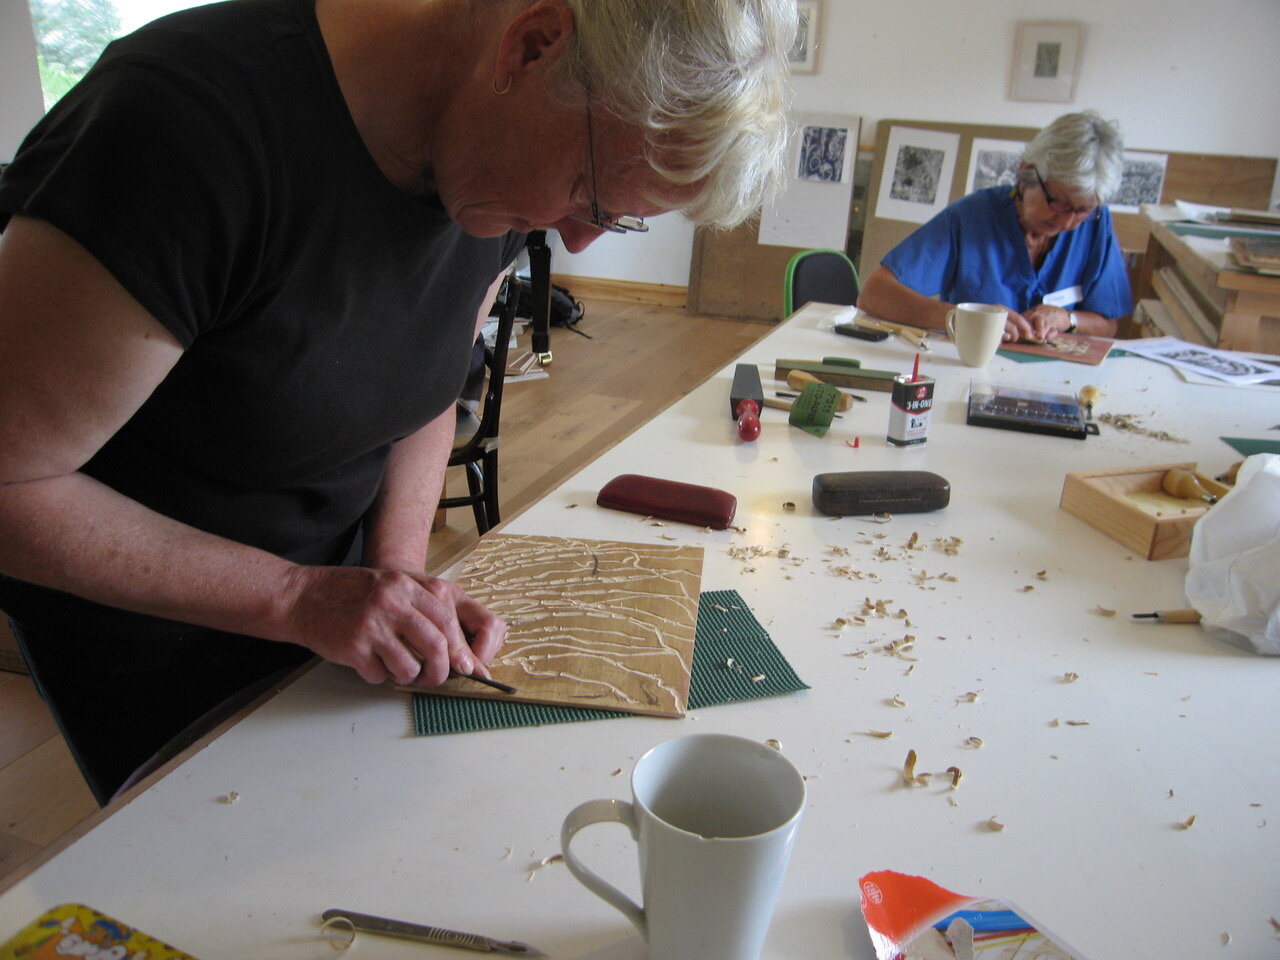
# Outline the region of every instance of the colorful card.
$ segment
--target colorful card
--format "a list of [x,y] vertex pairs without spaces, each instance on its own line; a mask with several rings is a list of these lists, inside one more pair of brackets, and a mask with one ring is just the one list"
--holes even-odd
[[70,957],[92,960],[196,960],[192,956],[83,905],[66,904],[50,910],[7,942],[0,944],[0,960],[65,960]]

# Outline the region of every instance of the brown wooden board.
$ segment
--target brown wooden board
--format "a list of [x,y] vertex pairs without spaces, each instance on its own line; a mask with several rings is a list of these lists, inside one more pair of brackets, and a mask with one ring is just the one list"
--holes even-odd
[[592,708],[666,717],[684,716],[687,705],[696,628],[703,550],[698,547],[534,536],[494,535],[483,538],[465,563],[459,581],[464,590],[504,618],[510,628],[507,643],[490,668],[493,678],[518,688],[514,695],[492,690],[460,677],[430,692],[451,695]]
[[[1276,171],[1277,159],[1225,155],[1180,153],[1129,145],[1125,149],[1136,152],[1165,153],[1168,157],[1161,203],[1173,203],[1176,199],[1230,207],[1267,208]],[[877,208],[891,127],[898,126],[959,134],[960,141],[949,201],[962,197],[967,180],[972,143],[975,138],[1030,141],[1039,128],[888,119],[879,122],[868,199],[869,206],[858,272],[864,281],[891,249],[913,232],[920,224],[878,217]],[[1118,213],[1113,216],[1117,235],[1124,250],[1140,252],[1146,250],[1148,229],[1141,214]]]
[[754,220],[731,230],[698,229],[694,239],[688,293],[688,309],[692,314],[777,323],[782,318],[784,303],[784,282],[787,265],[793,255],[803,249],[757,243],[759,224]]

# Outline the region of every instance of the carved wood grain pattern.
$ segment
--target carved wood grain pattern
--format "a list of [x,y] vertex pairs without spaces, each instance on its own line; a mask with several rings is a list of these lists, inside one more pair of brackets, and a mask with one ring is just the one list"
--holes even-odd
[[490,668],[494,678],[518,688],[516,696],[484,690],[465,680],[454,680],[436,692],[676,717],[684,715],[687,703],[696,626],[702,559],[702,548],[534,536],[501,535],[484,538],[465,563],[459,585],[508,621],[508,642]]

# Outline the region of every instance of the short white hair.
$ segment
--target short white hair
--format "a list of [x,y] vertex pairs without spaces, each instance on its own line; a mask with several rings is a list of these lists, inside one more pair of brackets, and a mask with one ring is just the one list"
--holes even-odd
[[728,228],[746,220],[775,195],[783,182],[790,135],[789,53],[798,32],[796,0],[565,0],[576,18],[572,50],[558,65],[558,96],[571,102],[590,90],[593,104],[644,133],[647,163],[665,180],[675,185],[702,183],[702,188],[682,209],[695,223]]
[[[1117,123],[1106,120],[1093,109],[1061,116],[1043,129],[1029,142],[1021,158],[1026,167],[1034,167],[1043,180],[1053,179],[1073,191],[1095,196],[1100,204],[1109,201],[1119,189],[1123,174],[1123,139]],[[1034,176],[1025,172],[1024,185],[1034,184]]]

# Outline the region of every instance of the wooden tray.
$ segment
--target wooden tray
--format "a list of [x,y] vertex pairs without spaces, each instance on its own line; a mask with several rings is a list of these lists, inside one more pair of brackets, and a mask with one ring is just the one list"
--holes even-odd
[[1062,509],[1078,517],[1149,560],[1187,556],[1193,525],[1210,507],[1202,501],[1172,497],[1161,489],[1161,480],[1168,470],[1181,467],[1194,473],[1211,493],[1221,496],[1230,488],[1197,472],[1195,463],[1183,462],[1140,467],[1129,467],[1103,471],[1071,473],[1066,476],[1060,503]]

